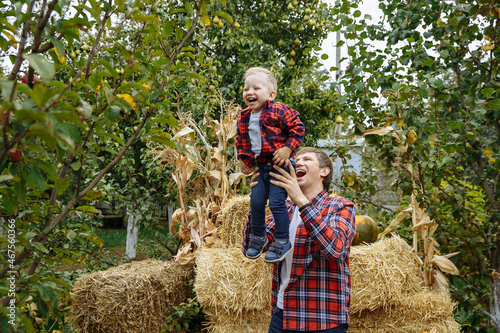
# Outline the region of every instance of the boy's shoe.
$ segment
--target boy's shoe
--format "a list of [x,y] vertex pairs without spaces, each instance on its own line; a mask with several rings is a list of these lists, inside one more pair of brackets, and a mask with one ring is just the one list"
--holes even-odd
[[268,243],[268,239],[265,235],[261,237],[257,236],[251,235],[250,244],[245,256],[250,259],[256,259],[260,257],[262,253],[264,248],[266,247]]
[[287,242],[282,244],[278,241],[275,241],[271,243],[268,254],[265,256],[264,261],[270,263],[274,263],[282,261],[286,256],[287,254],[291,252],[293,248],[290,241],[288,239]]

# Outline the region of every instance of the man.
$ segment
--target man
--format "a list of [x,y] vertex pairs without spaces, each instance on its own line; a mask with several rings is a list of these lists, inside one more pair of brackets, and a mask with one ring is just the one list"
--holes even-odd
[[[333,167],[331,160],[324,152],[315,148],[307,147],[301,149],[296,155],[297,172],[290,168],[290,175],[280,167],[274,166],[276,173],[271,173],[273,184],[284,188],[289,196],[287,207],[290,217],[290,239],[293,243],[293,250],[282,262],[274,264],[272,290],[272,308],[273,312],[268,333],[288,332],[346,333],[350,320],[350,297],[351,281],[348,268],[350,247],[355,233],[355,208],[353,203],[341,197],[330,197],[327,192],[331,184]],[[251,227],[251,216],[250,214],[243,231],[243,252],[248,249]],[[274,231],[274,221],[272,215],[266,222],[266,234],[271,242]],[[258,176],[254,174],[252,181]]]

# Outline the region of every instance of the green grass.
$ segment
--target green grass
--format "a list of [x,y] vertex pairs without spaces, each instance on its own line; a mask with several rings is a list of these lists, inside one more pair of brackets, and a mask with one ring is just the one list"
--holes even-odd
[[122,247],[126,246],[127,229],[101,229],[96,231],[97,236],[103,241],[103,247],[108,248],[118,247]]
[[[96,234],[103,242],[103,248],[125,247],[126,245],[127,230],[124,228],[122,229],[102,229],[96,230]],[[156,238],[154,233],[159,230],[146,229],[139,229],[138,239],[146,241],[151,240],[155,240]],[[161,234],[165,234],[164,232]]]

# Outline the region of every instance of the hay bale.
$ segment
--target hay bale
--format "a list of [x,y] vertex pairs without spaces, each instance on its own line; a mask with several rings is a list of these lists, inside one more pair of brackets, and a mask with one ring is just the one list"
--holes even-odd
[[145,260],[127,264],[81,276],[75,283],[71,293],[72,301],[72,321],[78,331],[82,332],[111,332],[115,333],[136,332],[160,332],[165,324],[165,319],[175,306],[186,300],[191,293],[191,288],[187,282],[195,276],[192,267],[182,266],[175,262],[164,262],[156,260]]
[[203,309],[208,320],[208,325],[204,328],[211,333],[232,333],[236,332],[257,333],[267,333],[271,317],[271,308],[270,303],[265,310],[247,310],[243,309],[235,310],[230,310],[218,307],[209,307]]
[[448,291],[432,291],[426,288],[423,284],[420,266],[409,246],[404,240],[397,236],[393,236],[368,245],[355,246],[351,248],[350,263],[350,269],[352,280],[351,325],[349,332],[419,333],[427,331],[437,333],[451,333],[460,332],[460,326],[453,318],[453,314],[456,304],[452,300]]
[[392,332],[418,332],[431,331],[434,327],[439,332],[460,332],[460,325],[453,320],[453,312],[456,305],[452,300],[448,292],[436,292],[425,289],[425,290],[410,296],[403,300],[398,305],[393,305],[385,309],[379,308],[372,311],[368,310],[359,312],[351,315],[351,327],[359,329],[375,329],[381,332],[391,331]]
[[[242,231],[250,210],[250,195],[240,196],[233,196],[222,205],[220,213],[217,219],[217,224],[219,227],[218,234],[224,247],[241,247],[242,241]],[[268,206],[266,206],[266,216],[272,215]]]
[[388,238],[384,238],[378,242],[366,245],[352,246],[350,254],[350,272],[352,280],[351,299],[351,312],[355,313],[366,310],[374,310],[380,307],[387,308],[396,303],[400,303],[409,296],[422,291],[423,285],[423,281],[421,277],[420,268],[408,244],[398,236]]
[[375,327],[358,327],[351,325],[348,331],[350,333],[421,333],[425,332],[440,333],[461,333],[461,326],[452,318],[447,319],[439,322],[417,323],[413,323],[401,325],[390,325],[385,317],[380,317],[379,321],[386,324]]
[[243,254],[240,248],[208,248],[204,247],[197,250],[196,265],[196,275],[194,287],[200,305],[207,307],[222,308],[235,311],[250,310],[261,310],[268,309],[271,301],[272,267],[274,266],[264,262],[262,257],[256,260],[247,259]]
[[229,247],[234,246],[238,247],[241,246],[242,240],[242,230],[250,209],[250,197],[248,196],[235,196],[224,202],[217,220],[217,224],[220,225],[218,232],[220,238],[223,245]]

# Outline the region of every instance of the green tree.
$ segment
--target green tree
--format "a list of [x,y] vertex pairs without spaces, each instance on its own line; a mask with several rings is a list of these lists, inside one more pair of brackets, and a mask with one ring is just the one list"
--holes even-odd
[[[332,78],[319,61],[328,57],[321,49],[322,42],[334,28],[333,21],[334,10],[330,5],[317,0],[289,1],[273,1],[257,2],[249,0],[228,1],[225,7],[222,3],[214,5],[212,13],[218,17],[213,17],[212,24],[201,41],[200,46],[212,60],[216,69],[207,85],[211,89],[219,89],[226,100],[235,100],[240,106],[245,107],[242,96],[244,82],[243,75],[248,68],[255,66],[268,68],[276,75],[278,82],[277,100],[288,104],[301,113],[301,119],[306,125],[306,133],[305,144],[313,144],[325,134],[324,128],[332,127],[336,103],[336,93],[330,90],[325,82]],[[194,111],[195,115],[203,114],[204,109]],[[222,10],[230,14],[225,14]]]
[[[178,101],[177,87],[191,84],[191,77],[203,81],[200,73],[211,65],[205,61],[204,52],[189,45],[200,36],[209,20],[208,1],[195,2],[85,2],[37,1],[0,4],[0,44],[3,60],[8,56],[12,63],[8,76],[0,79],[1,92],[0,193],[2,202],[1,213],[7,222],[4,226],[15,229],[15,238],[0,238],[8,250],[1,257],[0,277],[2,281],[2,332],[22,326],[28,331],[63,328],[68,299],[69,283],[55,275],[52,268],[56,261],[85,262],[84,252],[102,244],[93,231],[93,226],[80,216],[99,212],[89,204],[102,195],[96,186],[119,162],[141,135],[148,134],[148,139],[169,144],[168,128],[177,123],[171,113]],[[15,299],[14,326],[9,321],[7,306]],[[15,290],[7,292],[6,277],[15,279]]]
[[[496,1],[446,1],[420,0],[408,2],[381,0],[379,6],[384,15],[381,21],[371,25],[357,8],[357,2],[337,1],[338,8],[351,7],[339,17],[344,25],[343,32],[348,45],[349,62],[342,81],[345,94],[339,99],[354,125],[354,134],[361,135],[365,130],[376,127],[388,128],[387,135],[366,135],[366,143],[376,149],[382,170],[396,174],[394,189],[402,192],[404,198],[415,192],[418,201],[438,224],[440,251],[445,252],[461,251],[452,259],[460,271],[460,275],[451,277],[451,290],[459,305],[457,317],[467,331],[492,331],[491,323],[499,333],[500,271],[500,190],[498,183],[500,176],[500,94],[499,83],[500,3]],[[353,185],[352,197],[361,197],[374,190],[365,180]],[[381,49],[372,46],[373,41],[382,41],[386,45]],[[413,166],[414,178],[405,167],[409,164]]]

